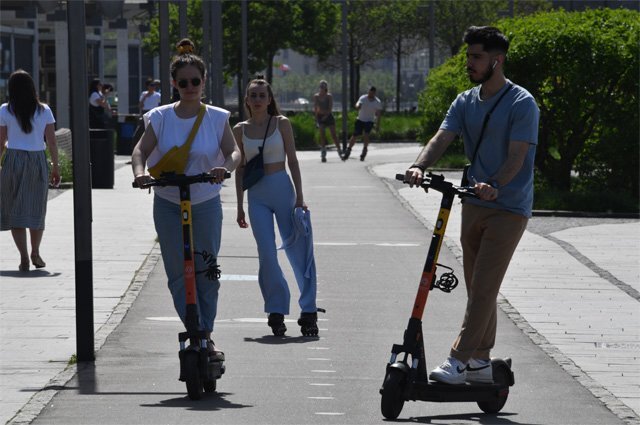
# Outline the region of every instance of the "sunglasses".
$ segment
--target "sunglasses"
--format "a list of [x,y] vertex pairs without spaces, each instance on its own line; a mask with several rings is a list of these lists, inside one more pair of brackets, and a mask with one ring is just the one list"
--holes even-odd
[[191,79],[182,79],[177,81],[178,86],[183,89],[187,88],[190,81],[193,87],[197,87],[201,84],[202,80],[199,78],[193,78]]

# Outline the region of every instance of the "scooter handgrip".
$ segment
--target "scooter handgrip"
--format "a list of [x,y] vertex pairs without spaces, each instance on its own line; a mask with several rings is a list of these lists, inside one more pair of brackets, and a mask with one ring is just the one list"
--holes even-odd
[[226,170],[224,177],[226,179],[230,178],[231,176],[231,172],[227,171]]
[[139,186],[137,182],[138,181],[133,181],[132,183],[132,187],[135,188],[139,188]]
[[400,181],[405,182],[405,174],[396,174],[395,179]]

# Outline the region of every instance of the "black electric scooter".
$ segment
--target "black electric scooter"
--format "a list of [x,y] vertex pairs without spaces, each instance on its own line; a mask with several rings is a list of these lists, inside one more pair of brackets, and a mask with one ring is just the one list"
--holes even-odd
[[[386,368],[386,372],[381,391],[381,412],[386,419],[397,419],[406,401],[459,402],[473,401],[477,403],[481,410],[487,413],[498,413],[506,403],[509,392],[509,387],[514,385],[514,376],[511,370],[511,359],[491,359],[494,384],[470,384],[454,385],[430,381],[427,374],[422,327],[422,318],[429,291],[436,288],[448,293],[457,286],[458,280],[450,268],[437,264],[440,249],[443,241],[447,223],[454,197],[476,197],[473,188],[456,186],[445,180],[443,175],[429,173],[424,176],[421,186],[426,192],[431,189],[441,192],[443,196],[427,257],[423,270],[411,317],[404,333],[403,344],[393,344],[391,358]],[[438,265],[448,270],[437,280],[436,271]],[[396,179],[406,183],[404,174],[397,174]]]
[[[200,400],[203,392],[215,392],[218,380],[225,371],[224,359],[216,357],[210,357],[207,348],[207,337],[206,332],[198,329],[199,320],[197,308],[196,279],[196,274],[205,273],[209,279],[214,280],[220,278],[220,272],[215,258],[207,252],[195,252],[193,245],[190,188],[190,184],[212,182],[213,176],[207,173],[188,176],[183,174],[169,173],[162,173],[160,178],[151,181],[143,185],[144,188],[155,186],[174,186],[179,187],[181,215],[183,234],[184,262],[184,273],[186,296],[186,315],[185,322],[186,332],[179,333],[179,347],[180,371],[179,380],[185,382],[189,398],[193,400]],[[202,255],[208,268],[199,272],[195,270],[194,254]],[[232,175],[227,172],[224,179],[228,178]],[[132,186],[139,187],[135,181]]]

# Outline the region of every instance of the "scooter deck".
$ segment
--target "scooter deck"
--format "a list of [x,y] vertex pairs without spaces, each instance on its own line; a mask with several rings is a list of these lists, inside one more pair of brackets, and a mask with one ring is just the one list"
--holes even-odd
[[418,400],[422,401],[441,402],[472,402],[493,401],[499,396],[503,397],[508,395],[509,391],[509,385],[495,383],[493,384],[471,384],[467,383],[458,385],[447,384],[434,381],[413,381],[410,392],[407,399],[415,401]]

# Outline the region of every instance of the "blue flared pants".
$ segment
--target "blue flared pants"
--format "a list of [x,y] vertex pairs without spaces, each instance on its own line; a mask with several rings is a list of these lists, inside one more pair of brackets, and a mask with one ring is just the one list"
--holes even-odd
[[[248,190],[248,204],[250,223],[257,246],[259,258],[259,284],[264,301],[264,312],[269,313],[280,313],[285,315],[289,314],[290,300],[290,293],[288,285],[278,261],[275,237],[274,216],[282,241],[288,240],[294,230],[293,212],[295,205],[295,193],[293,185],[286,171],[281,171],[263,177],[259,182]],[[306,264],[306,245],[304,239],[300,238],[293,244],[285,248],[285,252],[293,270],[300,292],[299,305],[302,312],[317,312],[316,299],[317,287],[315,273],[305,278]]]
[[[153,210],[154,222],[159,241],[166,274],[168,279],[168,286],[173,298],[175,308],[181,320],[185,323],[186,307],[186,300],[183,269],[184,265],[183,241],[180,210],[180,206],[155,195]],[[212,199],[192,206],[192,230],[194,251],[199,252],[205,251],[217,258],[221,240],[222,218],[222,209],[219,195]],[[219,279],[210,280],[203,274],[196,274],[197,302],[200,330],[212,332],[217,311],[218,292],[220,285]],[[194,254],[195,271],[205,270],[206,266],[202,255]]]

